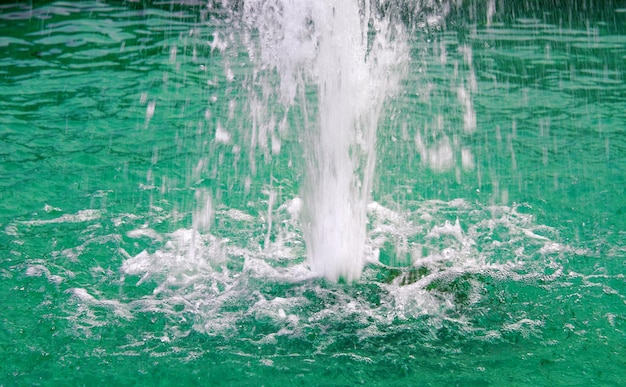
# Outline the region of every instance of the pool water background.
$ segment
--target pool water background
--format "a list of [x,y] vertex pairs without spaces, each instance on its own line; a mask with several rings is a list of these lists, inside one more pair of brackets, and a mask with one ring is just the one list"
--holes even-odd
[[513,9],[477,2],[454,6],[437,25],[416,27],[411,36],[411,62],[400,93],[389,101],[378,131],[376,176],[368,212],[367,265],[360,281],[333,284],[309,272],[298,217],[302,173],[302,127],[295,108],[288,130],[270,138],[266,145],[240,141],[249,128],[247,74],[251,64],[241,50],[217,48],[227,17],[203,4],[99,2],[47,2],[1,6],[0,197],[1,352],[0,384],[75,384],[304,384],[621,385],[626,377],[624,258],[626,254],[626,161],[624,67],[626,52],[626,8],[609,1],[589,6],[537,2]]

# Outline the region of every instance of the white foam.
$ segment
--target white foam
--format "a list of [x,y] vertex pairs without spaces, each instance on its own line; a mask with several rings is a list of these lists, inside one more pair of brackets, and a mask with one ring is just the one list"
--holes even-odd
[[131,238],[139,238],[144,237],[144,236],[152,239],[156,241],[162,241],[162,236],[159,234],[154,230],[146,227],[147,228],[143,228],[132,230],[128,232],[127,231],[127,236]]
[[36,226],[41,225],[59,223],[75,223],[86,222],[96,220],[101,217],[101,212],[98,210],[87,209],[89,210],[81,210],[74,214],[66,214],[56,218],[47,220],[34,220],[19,222],[22,224],[31,226],[34,225]]
[[[267,248],[260,249],[265,230],[258,218],[236,208],[220,208],[218,217],[229,219],[226,231],[216,224],[209,233],[183,228],[167,234],[158,233],[148,222],[127,234],[135,244],[148,242],[152,247],[132,256],[120,247],[119,256],[124,260],[120,268],[122,286],[142,285],[135,291],[103,295],[97,281],[87,287],[75,286],[67,291],[75,301],[75,314],[70,321],[86,334],[93,327],[110,323],[112,316],[128,319],[140,313],[163,314],[165,328],[155,339],[173,342],[188,335],[191,330],[218,336],[241,335],[240,325],[263,323],[263,334],[248,333],[250,340],[261,345],[276,345],[283,336],[291,337],[349,321],[362,337],[385,336],[400,321],[419,319],[427,321],[425,335],[436,337],[437,330],[446,324],[455,324],[469,334],[480,331],[463,313],[489,295],[481,278],[488,277],[497,282],[510,281],[552,283],[565,275],[558,260],[582,251],[553,241],[555,232],[548,227],[536,224],[531,214],[517,212],[517,205],[483,207],[462,199],[446,202],[433,200],[410,204],[401,209],[372,202],[368,204],[369,231],[366,236],[364,253],[368,260],[364,278],[351,285],[332,285],[319,279],[319,274],[311,271],[304,257],[303,237],[297,218],[300,199],[294,198],[277,206],[273,213],[276,238]],[[540,331],[542,322],[536,319],[524,320],[527,316],[515,315],[480,335],[486,340],[495,340],[512,332],[530,335]],[[47,278],[51,284],[71,283],[72,273],[48,260],[31,260],[23,269],[26,276]],[[383,250],[388,254],[409,254],[412,260],[400,272],[377,262],[377,253]],[[79,246],[60,250],[72,252],[77,260],[90,244],[110,242],[124,243],[119,235],[104,235],[86,240]],[[115,276],[110,270],[97,266],[90,270],[93,275],[110,278]],[[235,232],[229,229],[234,221],[243,230]],[[320,351],[331,342],[320,341]],[[582,278],[591,286],[595,286],[592,280]],[[238,238],[236,232],[242,232],[246,237]],[[449,220],[450,213],[457,217],[454,221]],[[125,295],[140,293],[131,299]],[[224,232],[228,238],[219,237]]]
[[58,212],[63,211],[60,208],[51,206],[52,205],[45,204],[44,207],[44,211],[48,213],[53,212]]
[[513,323],[503,325],[503,331],[513,332],[517,332],[521,333],[524,337],[528,337],[532,334],[537,332],[539,328],[543,326],[545,322],[538,320],[534,320],[526,318],[520,320]]
[[117,300],[98,299],[90,294],[86,289],[82,288],[70,288],[65,292],[70,294],[83,303],[89,305],[101,307],[111,310],[116,316],[121,317],[125,319],[129,319],[133,317],[128,308],[128,306],[122,303]]
[[256,219],[253,216],[246,213],[240,210],[236,209],[228,209],[227,211],[223,212],[222,213],[230,218],[239,221],[248,222],[252,222]]
[[44,276],[48,279],[49,282],[57,285],[63,282],[64,278],[61,276],[52,274],[48,268],[43,265],[32,265],[27,267],[25,274],[27,276],[33,276],[37,277]]

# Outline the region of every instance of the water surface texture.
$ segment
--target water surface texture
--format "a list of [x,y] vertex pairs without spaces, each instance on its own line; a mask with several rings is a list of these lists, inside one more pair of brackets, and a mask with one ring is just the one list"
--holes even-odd
[[0,6],[0,385],[492,385],[626,385],[626,5],[618,1],[473,1],[308,2],[247,0],[243,1],[136,1],[14,2]]

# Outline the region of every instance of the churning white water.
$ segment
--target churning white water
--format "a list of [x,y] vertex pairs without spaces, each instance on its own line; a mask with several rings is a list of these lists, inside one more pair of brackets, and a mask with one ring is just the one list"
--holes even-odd
[[[364,266],[363,251],[366,235],[366,220],[367,204],[373,178],[375,159],[376,130],[383,115],[383,105],[396,91],[409,57],[404,29],[401,23],[394,22],[366,2],[334,0],[322,2],[312,2],[300,0],[250,0],[244,4],[244,21],[249,34],[248,51],[259,73],[264,71],[279,77],[280,100],[286,112],[297,103],[303,121],[306,168],[302,193],[303,205],[301,220],[309,258],[312,270],[332,281],[358,279]],[[271,113],[258,111],[264,107],[250,109],[258,117],[269,117],[270,122],[274,121]],[[307,97],[310,91],[315,97]]]

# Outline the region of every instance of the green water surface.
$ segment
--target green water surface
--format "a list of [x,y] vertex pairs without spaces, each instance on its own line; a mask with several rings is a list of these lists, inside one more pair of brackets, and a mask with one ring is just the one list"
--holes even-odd
[[[427,24],[428,14],[415,14],[410,33],[411,61],[400,92],[389,101],[378,131],[376,175],[368,215],[367,264],[361,281],[333,284],[309,273],[296,211],[304,171],[302,133],[307,130],[296,105],[289,115],[288,129],[267,143],[251,141],[250,97],[253,67],[230,24],[229,13],[205,3],[98,1],[32,2],[0,4],[0,359],[0,385],[461,385],[465,386],[622,385],[626,383],[626,7],[619,2],[527,2],[514,6],[496,0],[493,14],[487,2],[452,2],[438,24]],[[205,201],[210,200],[208,223],[194,229]],[[215,48],[228,32],[235,35],[228,49]],[[280,152],[272,152],[271,144],[280,140]]]

